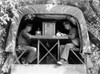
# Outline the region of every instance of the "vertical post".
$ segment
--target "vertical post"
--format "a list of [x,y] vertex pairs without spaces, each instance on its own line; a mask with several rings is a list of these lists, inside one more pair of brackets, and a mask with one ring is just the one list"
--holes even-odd
[[60,57],[60,40],[58,38],[58,61]]
[[38,38],[38,46],[37,44],[38,48],[37,57],[37,64],[39,64],[39,57],[40,45],[40,40]]

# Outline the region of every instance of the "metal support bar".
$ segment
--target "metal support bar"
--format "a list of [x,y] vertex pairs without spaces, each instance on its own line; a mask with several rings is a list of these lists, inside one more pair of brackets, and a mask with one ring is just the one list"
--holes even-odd
[[56,59],[50,52],[57,44],[57,43],[49,50],[41,43],[43,46],[47,51],[47,52],[44,56],[40,61],[42,61],[44,58],[45,56],[46,58],[47,54],[50,54],[56,62],[57,60]]
[[50,53],[54,47],[58,44],[58,42],[56,43],[55,44],[49,51],[42,42],[40,42],[42,45],[47,51],[47,52],[42,58],[39,62],[41,62],[49,53],[55,61],[57,61],[55,57]]
[[40,47],[39,49],[40,45],[40,40],[38,40],[38,46],[37,44],[38,49],[37,56],[37,64],[39,64],[39,55],[40,49],[39,51]]
[[28,49],[24,50],[21,54],[14,62],[15,64],[17,62],[26,51]]
[[60,57],[60,41],[58,39],[58,61]]
[[71,50],[76,57],[84,64],[85,64],[77,55],[73,50]]

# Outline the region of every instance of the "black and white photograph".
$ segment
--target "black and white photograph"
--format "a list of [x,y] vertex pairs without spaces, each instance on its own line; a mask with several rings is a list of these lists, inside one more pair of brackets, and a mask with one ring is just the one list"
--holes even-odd
[[0,0],[0,74],[100,74],[100,0]]

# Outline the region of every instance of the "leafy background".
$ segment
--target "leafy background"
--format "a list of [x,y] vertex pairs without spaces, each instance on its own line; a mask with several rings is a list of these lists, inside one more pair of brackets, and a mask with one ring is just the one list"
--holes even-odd
[[100,72],[100,0],[0,0],[0,67],[2,67],[4,63],[5,59],[4,55],[6,55],[2,52],[4,52],[8,34],[9,30],[9,28],[11,24],[13,21],[13,17],[18,15],[17,13],[17,9],[21,7],[22,6],[32,5],[37,4],[50,4],[50,3],[54,4],[63,5],[71,5],[77,7],[82,10],[83,13],[87,23],[88,30],[89,36],[91,42],[91,46],[92,54],[91,52],[90,56],[93,66],[94,67],[90,68],[89,69],[90,74],[99,74]]

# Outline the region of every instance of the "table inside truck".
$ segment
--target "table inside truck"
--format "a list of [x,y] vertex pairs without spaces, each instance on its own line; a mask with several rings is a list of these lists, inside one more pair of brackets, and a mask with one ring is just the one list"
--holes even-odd
[[[66,36],[52,36],[38,35],[34,35],[33,37],[32,35],[32,40],[37,40],[37,50],[38,48],[37,55],[37,64],[39,64],[49,53],[55,61],[59,60],[59,54],[60,56],[59,50],[60,44],[60,40],[65,40],[69,38]],[[49,49],[44,45],[42,40],[49,40],[54,41],[55,40],[56,41],[54,45]],[[40,60],[40,53],[39,55],[40,51],[40,43],[42,45],[47,52]],[[54,56],[51,52],[54,48],[56,45],[58,48],[58,57],[56,59]]]

